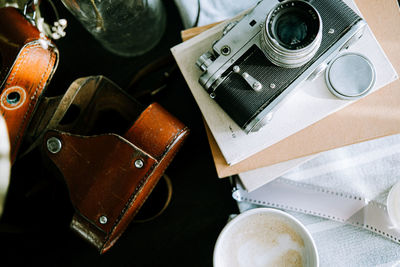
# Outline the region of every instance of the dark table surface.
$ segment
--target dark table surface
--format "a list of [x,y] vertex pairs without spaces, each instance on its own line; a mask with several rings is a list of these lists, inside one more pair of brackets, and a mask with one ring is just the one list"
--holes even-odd
[[[152,101],[158,102],[188,126],[191,130],[190,136],[165,173],[171,178],[173,189],[172,200],[165,212],[157,218],[147,223],[132,223],[114,246],[105,255],[99,255],[95,248],[88,244],[69,229],[73,209],[69,201],[67,192],[62,180],[52,176],[41,164],[39,151],[34,151],[17,161],[12,170],[12,177],[4,213],[0,223],[0,234],[1,246],[0,266],[212,266],[213,247],[219,233],[225,225],[229,215],[237,212],[237,207],[231,196],[231,190],[228,179],[218,179],[213,162],[200,112],[183,78],[178,69],[167,82],[167,88],[152,98],[138,99],[147,105]],[[61,17],[68,19],[67,37],[55,42],[60,52],[60,61],[59,66],[46,94],[51,95],[63,94],[70,84],[77,78],[100,74],[106,76],[124,88],[139,70],[154,60],[170,53],[170,48],[181,42],[180,32],[183,28],[177,9],[172,0],[164,1],[167,12],[167,28],[161,41],[154,49],[142,56],[131,58],[118,57],[103,49],[81,25],[59,2],[55,1]],[[159,188],[153,198],[162,197],[164,189],[161,182]],[[146,80],[153,80],[161,79],[159,73],[153,73]],[[139,87],[143,88],[148,84],[145,79]],[[152,210],[148,205],[145,209]]]

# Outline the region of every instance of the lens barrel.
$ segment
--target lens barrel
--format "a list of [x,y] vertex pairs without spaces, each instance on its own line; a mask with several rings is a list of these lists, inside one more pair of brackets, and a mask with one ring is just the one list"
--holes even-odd
[[317,10],[310,3],[300,0],[294,0],[281,2],[270,11],[266,19],[262,32],[262,47],[267,58],[275,65],[286,68],[296,68],[302,66],[312,59],[319,48],[322,38],[322,20]]

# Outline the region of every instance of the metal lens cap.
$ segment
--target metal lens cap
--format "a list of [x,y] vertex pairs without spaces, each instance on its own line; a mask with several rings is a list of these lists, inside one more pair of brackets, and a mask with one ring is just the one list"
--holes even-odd
[[332,93],[339,98],[350,100],[359,98],[367,94],[375,84],[376,75],[374,67],[370,61],[362,55],[353,53],[347,53],[341,55],[332,61],[329,65],[325,75],[327,86]]

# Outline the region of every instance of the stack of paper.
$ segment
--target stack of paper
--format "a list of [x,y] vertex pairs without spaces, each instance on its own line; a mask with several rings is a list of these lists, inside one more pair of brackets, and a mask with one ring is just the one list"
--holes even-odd
[[[221,32],[227,22],[220,24],[173,48],[172,52],[202,112],[209,129],[209,139],[219,177],[239,174],[247,190],[252,190],[311,158],[320,152],[400,132],[400,100],[399,81],[386,86],[397,78],[396,72],[373,35],[373,31],[396,68],[400,68],[399,46],[393,43],[398,42],[399,30],[395,25],[399,25],[399,10],[393,8],[393,3],[387,1],[372,4],[366,0],[358,0],[357,3],[372,31],[368,28],[363,37],[349,50],[367,56],[376,68],[377,78],[372,93],[357,102],[340,100],[333,96],[326,87],[323,75],[313,82],[304,82],[275,113],[272,121],[258,132],[247,134],[242,131],[218,105],[208,95],[198,82],[201,71],[196,68],[195,63],[199,56],[210,49],[213,42],[221,36]],[[350,6],[358,12],[352,1],[345,1]],[[386,17],[389,21],[381,20]]]

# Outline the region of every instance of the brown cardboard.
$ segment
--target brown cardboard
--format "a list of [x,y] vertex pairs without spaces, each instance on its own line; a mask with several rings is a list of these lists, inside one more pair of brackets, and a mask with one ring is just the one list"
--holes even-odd
[[[344,146],[394,134],[400,133],[400,81],[398,80],[389,85],[347,107],[302,130],[295,134],[260,152],[237,164],[229,166],[225,161],[215,141],[207,129],[210,145],[219,177],[225,177],[231,175],[293,159],[311,155],[317,153]],[[398,5],[396,0],[355,0],[355,1],[376,37],[396,70],[400,74],[400,14]]]

